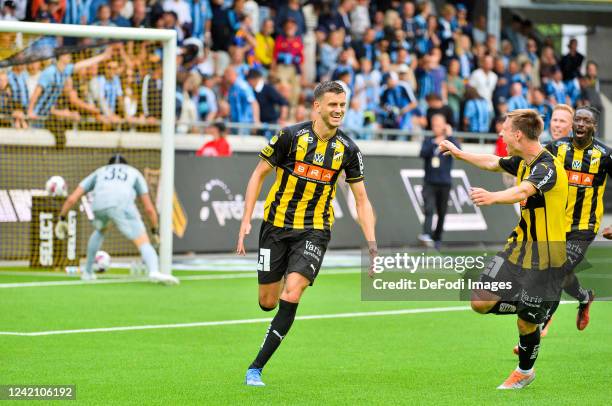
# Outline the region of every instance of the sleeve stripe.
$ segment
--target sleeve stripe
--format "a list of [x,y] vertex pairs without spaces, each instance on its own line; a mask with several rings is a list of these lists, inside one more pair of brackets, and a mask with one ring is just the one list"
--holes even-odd
[[346,177],[345,182],[350,183],[355,183],[359,181],[364,180],[364,176],[359,176],[361,177],[353,178],[347,178]]
[[261,154],[259,154],[259,157],[267,163],[273,168],[275,167],[275,165],[271,163],[268,159]]

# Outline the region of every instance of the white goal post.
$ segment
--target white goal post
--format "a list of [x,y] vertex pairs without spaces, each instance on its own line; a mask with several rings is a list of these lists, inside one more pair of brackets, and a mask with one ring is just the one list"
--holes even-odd
[[40,23],[9,21],[0,21],[0,33],[13,33],[84,38],[148,41],[154,41],[163,43],[163,59],[161,133],[162,142],[161,155],[161,187],[159,192],[161,196],[160,203],[160,272],[171,273],[173,236],[172,224],[174,178],[174,157],[175,107],[177,37],[175,30],[92,26]]

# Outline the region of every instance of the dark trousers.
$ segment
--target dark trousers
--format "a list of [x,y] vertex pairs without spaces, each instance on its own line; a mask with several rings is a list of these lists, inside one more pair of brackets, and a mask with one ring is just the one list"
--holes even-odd
[[[423,233],[431,236],[434,241],[440,241],[443,230],[444,221],[447,210],[451,185],[445,185],[429,184],[425,183],[423,187],[423,195],[425,214],[425,219],[423,227]],[[432,232],[432,226],[434,211],[438,217],[435,231]]]

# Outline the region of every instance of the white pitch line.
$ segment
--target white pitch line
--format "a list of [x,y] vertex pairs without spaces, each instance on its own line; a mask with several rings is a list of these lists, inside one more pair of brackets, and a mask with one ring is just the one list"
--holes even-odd
[[[259,318],[251,319],[215,321],[153,325],[125,326],[102,328],[59,330],[32,332],[4,332],[0,331],[0,336],[4,335],[9,336],[39,336],[60,335],[109,332],[146,330],[157,329],[168,329],[202,327],[263,323],[270,322],[272,318]],[[314,320],[344,318],[371,317],[412,314],[435,313],[472,310],[470,306],[450,306],[446,307],[405,309],[381,311],[360,312],[297,316],[296,320]],[[560,304],[570,304],[575,303],[575,301],[561,301]],[[600,300],[611,300],[612,297],[605,297]]]
[[[59,335],[108,332],[128,331],[158,329],[168,329],[233,325],[264,323],[270,322],[272,318],[258,318],[254,319],[230,320],[171,324],[130,326],[65,330],[59,330],[32,332],[0,332],[0,335],[21,336],[40,336]],[[471,310],[470,306],[456,306],[452,307],[423,308],[379,311],[330,314],[312,315],[297,316],[295,320],[311,320],[345,318],[366,317],[429,313],[460,311]]]
[[[72,280],[56,281],[32,282],[8,283],[0,283],[0,289],[20,288],[29,287],[42,287],[63,286],[84,285],[134,283],[141,282],[148,282],[147,277],[140,277],[136,278],[99,279],[93,281]],[[255,278],[256,274],[253,270],[247,273],[223,274],[201,275],[191,275],[179,277],[179,280],[184,281],[212,280],[227,279]],[[361,271],[357,269],[346,269],[344,270],[336,270],[322,271],[319,275],[357,274]]]

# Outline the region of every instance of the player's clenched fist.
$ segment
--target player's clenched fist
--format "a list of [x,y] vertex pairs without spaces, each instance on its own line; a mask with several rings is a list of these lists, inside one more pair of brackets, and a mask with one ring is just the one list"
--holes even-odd
[[612,226],[609,226],[604,229],[602,234],[604,238],[611,240],[612,240]]

